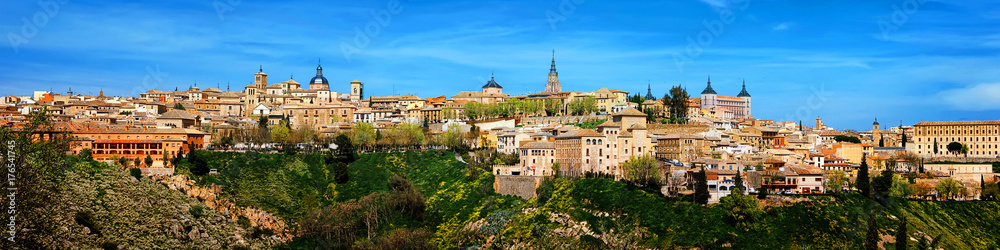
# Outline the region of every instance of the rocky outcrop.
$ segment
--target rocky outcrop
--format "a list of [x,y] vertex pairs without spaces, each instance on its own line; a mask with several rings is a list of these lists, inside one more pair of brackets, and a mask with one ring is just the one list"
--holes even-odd
[[[172,176],[152,176],[153,179],[163,184],[170,189],[179,191],[202,202],[207,206],[225,215],[234,221],[238,220],[241,216],[246,218],[250,221],[250,226],[269,229],[274,232],[274,237],[279,241],[284,242],[292,239],[294,236],[286,223],[280,218],[260,209],[249,207],[239,207],[231,199],[218,197],[222,192],[222,188],[213,184],[206,187],[198,186],[195,181],[191,180],[185,175],[174,175]],[[197,232],[192,230],[191,234],[197,235]]]

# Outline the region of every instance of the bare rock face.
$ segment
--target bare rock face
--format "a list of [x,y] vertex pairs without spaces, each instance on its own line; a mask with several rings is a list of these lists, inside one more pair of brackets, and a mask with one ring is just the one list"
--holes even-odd
[[203,202],[207,206],[228,216],[231,220],[235,221],[240,217],[246,217],[250,222],[251,226],[269,229],[274,232],[280,242],[285,242],[292,239],[294,236],[290,231],[286,223],[280,218],[260,209],[249,207],[238,207],[229,199],[217,197],[222,193],[222,187],[214,185],[207,187],[203,187],[199,186],[185,175],[174,175],[172,176],[152,176],[151,178],[161,183],[170,189],[180,191],[190,197],[195,198]]

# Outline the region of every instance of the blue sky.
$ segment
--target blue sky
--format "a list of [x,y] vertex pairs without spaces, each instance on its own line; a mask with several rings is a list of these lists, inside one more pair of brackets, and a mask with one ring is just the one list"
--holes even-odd
[[[418,94],[423,97],[453,95],[459,91],[478,90],[494,72],[505,93],[516,95],[543,90],[554,48],[563,90],[592,91],[603,86],[645,94],[647,81],[659,97],[673,85],[684,85],[692,95],[698,95],[711,75],[714,89],[724,95],[737,95],[743,78],[753,98],[753,114],[756,118],[813,122],[817,116],[835,128],[867,129],[876,116],[884,126],[943,120],[996,120],[1000,105],[1000,6],[991,1],[789,1],[767,0],[589,1],[286,1],[278,2],[227,0],[127,1],[43,0],[44,6],[34,1],[9,1],[0,12],[0,30],[6,39],[0,45],[0,95],[29,95],[33,89],[95,94],[102,89],[109,95],[137,95],[143,89],[173,90],[193,85],[243,90],[262,64],[272,83],[292,77],[304,83],[312,76],[319,57],[334,91],[347,91],[349,81],[357,79],[366,83],[366,95]],[[368,43],[356,43],[357,31],[369,27]]]

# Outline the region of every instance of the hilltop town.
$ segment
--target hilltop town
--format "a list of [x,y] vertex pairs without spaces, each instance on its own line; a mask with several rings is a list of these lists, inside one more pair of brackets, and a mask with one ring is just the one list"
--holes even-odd
[[[125,168],[141,168],[151,175],[172,173],[170,159],[185,155],[192,150],[276,150],[283,147],[334,148],[333,138],[340,134],[349,135],[354,146],[366,150],[447,148],[462,151],[484,149],[518,158],[514,161],[492,164],[490,171],[506,180],[552,176],[582,177],[590,174],[618,179],[636,179],[628,162],[644,157],[655,158],[656,166],[641,177],[659,182],[664,194],[675,196],[693,193],[697,177],[705,174],[711,202],[717,202],[738,186],[750,194],[766,189],[773,193],[800,194],[849,191],[863,166],[873,173],[886,170],[911,178],[920,191],[910,195],[930,199],[973,199],[979,196],[980,181],[996,181],[996,166],[989,164],[1000,157],[1000,121],[921,122],[913,125],[882,126],[876,118],[868,131],[839,130],[826,126],[819,117],[805,125],[802,121],[778,121],[753,117],[751,96],[744,81],[740,90],[719,90],[738,94],[731,96],[719,94],[709,78],[699,95],[690,95],[679,85],[660,98],[649,87],[644,95],[606,87],[588,92],[570,91],[562,89],[553,53],[550,71],[542,92],[519,96],[506,95],[501,84],[492,76],[479,91],[462,91],[450,96],[365,96],[363,81],[331,84],[323,74],[322,64],[317,65],[315,75],[304,84],[292,79],[272,83],[261,66],[243,90],[191,87],[185,90],[149,90],[136,96],[89,95],[35,91],[32,96],[8,96],[0,103],[3,126],[20,127],[32,112],[45,112],[51,115],[52,125],[45,134],[67,133],[72,139],[69,154],[79,154],[87,149],[94,160],[114,163],[123,159],[152,158],[152,163],[120,164]],[[498,181],[498,191],[533,198],[536,186],[521,187],[518,181]],[[963,187],[953,193],[941,194],[934,187],[946,179]]]

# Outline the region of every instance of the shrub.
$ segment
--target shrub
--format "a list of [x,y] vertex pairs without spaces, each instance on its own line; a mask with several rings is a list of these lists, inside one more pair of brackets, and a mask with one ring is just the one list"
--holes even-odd
[[131,176],[132,176],[138,180],[139,179],[142,177],[141,169],[137,168],[131,168],[129,171]]
[[196,220],[205,214],[205,207],[201,205],[196,205],[189,208],[190,215],[191,214]]

